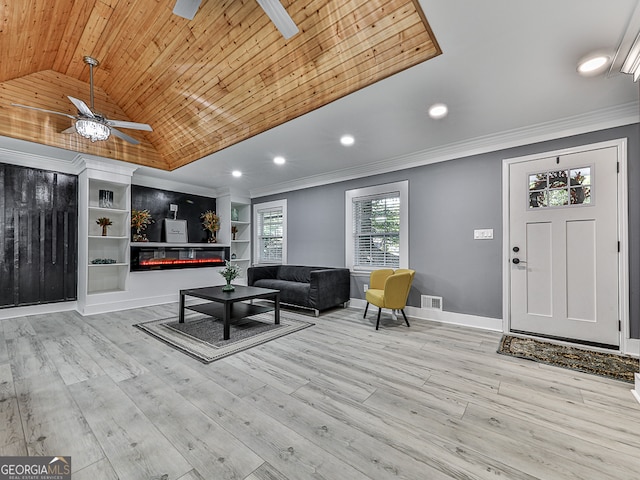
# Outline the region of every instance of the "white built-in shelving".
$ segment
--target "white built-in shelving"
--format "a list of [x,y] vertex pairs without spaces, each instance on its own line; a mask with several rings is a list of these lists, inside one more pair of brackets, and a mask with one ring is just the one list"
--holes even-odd
[[[251,239],[251,203],[249,198],[237,195],[229,194],[221,195],[216,198],[216,208],[221,220],[221,228],[218,234],[219,242],[230,245],[230,261],[240,267],[241,271],[240,281],[246,281],[246,271],[251,265],[252,242]],[[235,240],[231,231],[233,226],[237,229]]]
[[[86,161],[86,168],[79,174],[79,255],[78,302],[81,311],[95,303],[101,303],[106,300],[98,297],[104,294],[111,294],[126,291],[129,274],[130,208],[131,203],[130,198],[131,175],[136,168]],[[98,223],[99,218],[108,218],[111,222],[106,231],[106,235],[102,234],[102,228]],[[112,200],[107,203],[101,202],[100,190],[112,192]]]
[[[88,213],[88,271],[87,294],[125,290],[129,267],[130,197],[130,184],[100,180],[89,178],[88,183],[89,202]],[[100,190],[113,192],[113,202],[111,207],[101,206],[99,196]],[[106,230],[106,235],[102,235],[102,228],[96,221],[100,218],[108,218],[112,223]],[[107,261],[114,263],[94,263]]]

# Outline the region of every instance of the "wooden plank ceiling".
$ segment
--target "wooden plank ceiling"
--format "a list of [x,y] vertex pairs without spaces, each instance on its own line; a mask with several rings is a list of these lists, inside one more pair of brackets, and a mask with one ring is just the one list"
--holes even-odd
[[[373,83],[440,54],[440,49],[416,0],[285,0],[281,1],[301,32],[285,41],[255,0],[204,0],[192,22],[171,13],[176,0],[23,0],[0,2],[0,135],[11,137],[168,170],[172,170],[297,117]],[[95,70],[95,109],[110,118],[151,124],[153,132],[122,130],[142,142],[136,147],[113,136],[104,142],[93,143],[75,134],[60,134],[73,123],[69,118],[13,107],[12,102],[77,115],[66,95],[82,98],[89,105],[89,68],[83,61],[83,55],[91,55],[101,62]]]

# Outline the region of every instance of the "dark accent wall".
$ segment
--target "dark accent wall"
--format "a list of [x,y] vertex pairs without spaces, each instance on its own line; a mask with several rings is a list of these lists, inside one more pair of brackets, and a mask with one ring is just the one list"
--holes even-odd
[[[287,198],[288,264],[345,266],[345,190],[409,179],[409,266],[417,271],[409,301],[410,305],[419,306],[421,294],[442,296],[445,311],[502,319],[502,160],[621,138],[628,138],[628,150],[630,316],[631,338],[640,338],[640,159],[639,126],[637,124],[544,142],[343,182],[254,199],[252,204]],[[363,285],[369,278],[353,276],[351,294],[352,298],[363,298]],[[494,240],[473,241],[473,229],[493,228]]]
[[0,307],[21,306],[72,300],[77,299],[77,207],[77,176],[5,164],[0,164],[0,271]]
[[155,222],[148,226],[146,232],[149,242],[159,242],[164,241],[163,235],[163,218],[173,219],[173,214],[170,210],[170,204],[178,205],[177,220],[187,220],[188,243],[207,243],[207,232],[203,229],[200,215],[208,210],[216,211],[216,199],[184,193],[163,190],[147,187],[132,185],[132,209],[139,210],[148,209]]

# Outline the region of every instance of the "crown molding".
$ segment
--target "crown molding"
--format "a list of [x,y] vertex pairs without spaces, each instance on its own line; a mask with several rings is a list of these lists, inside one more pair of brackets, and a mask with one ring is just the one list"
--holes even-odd
[[110,173],[113,173],[129,177],[133,177],[132,176],[139,166],[116,160],[109,159],[101,157],[97,157],[80,154],[75,157],[73,163],[80,167],[80,171],[86,170],[91,170]]
[[[80,172],[79,165],[72,160],[74,159],[56,158],[51,156],[17,150],[13,148],[8,148],[0,147],[0,163],[4,163],[33,168],[47,170],[76,175]],[[0,141],[0,145],[6,143]]]
[[390,158],[381,161],[358,166],[263,187],[250,190],[250,197],[255,198],[345,181],[457,159],[572,136],[640,122],[639,104],[637,101],[621,105],[526,127],[505,131],[498,134],[483,136],[460,142]]

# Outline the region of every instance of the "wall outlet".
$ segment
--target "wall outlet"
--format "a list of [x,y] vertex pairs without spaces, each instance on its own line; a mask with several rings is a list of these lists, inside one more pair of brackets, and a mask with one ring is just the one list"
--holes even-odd
[[368,284],[364,284],[364,289],[363,287],[364,292],[367,292],[368,288]]

